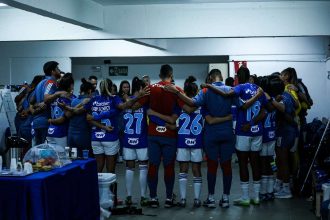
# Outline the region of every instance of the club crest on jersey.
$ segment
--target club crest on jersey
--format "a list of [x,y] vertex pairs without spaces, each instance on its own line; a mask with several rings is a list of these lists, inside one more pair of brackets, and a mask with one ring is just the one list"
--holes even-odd
[[53,134],[55,130],[54,128],[49,128],[48,130],[48,134]]
[[196,145],[196,138],[185,138],[185,144],[188,146],[192,146]]
[[104,138],[105,136],[105,132],[95,132],[95,137],[98,138]]
[[270,138],[274,138],[275,136],[275,132],[274,131],[270,131],[268,134],[269,139]]
[[157,126],[156,129],[157,132],[162,133],[163,133],[167,131],[166,127],[162,126]]
[[128,144],[132,145],[136,145],[139,144],[139,138],[128,138]]
[[251,127],[251,131],[252,133],[256,133],[259,132],[259,127],[260,126],[256,125]]

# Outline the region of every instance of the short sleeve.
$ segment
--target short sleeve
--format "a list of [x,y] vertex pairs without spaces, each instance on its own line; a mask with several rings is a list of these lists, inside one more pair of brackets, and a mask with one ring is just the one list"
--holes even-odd
[[242,89],[243,89],[241,84],[236,86],[233,88],[233,89],[236,95],[240,95],[242,91]]
[[117,95],[113,97],[113,102],[115,107],[116,105],[116,107],[122,103],[123,103],[119,96],[118,97]]
[[205,105],[205,97],[207,90],[208,89],[204,89],[200,90],[198,94],[194,97],[192,99],[195,105],[197,106],[201,106]]

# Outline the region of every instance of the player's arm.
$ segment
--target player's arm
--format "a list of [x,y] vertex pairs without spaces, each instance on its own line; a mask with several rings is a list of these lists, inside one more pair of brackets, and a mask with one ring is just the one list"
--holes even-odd
[[243,110],[247,110],[249,108],[264,94],[262,89],[259,86],[257,93],[252,97],[250,99],[246,101],[245,102],[241,107]]
[[170,116],[159,113],[151,109],[148,109],[147,114],[150,116],[155,116],[166,122],[170,124],[175,124],[178,117],[178,115],[177,114],[173,114]]
[[60,125],[64,123],[65,123],[66,119],[67,120],[65,116],[62,116],[56,119],[48,119],[48,122],[54,125]]
[[111,118],[117,115],[120,112],[116,109],[110,109],[112,110],[101,112],[100,114],[94,115],[93,114],[92,119],[98,121],[104,119]]
[[87,114],[86,118],[88,123],[91,125],[96,127],[100,129],[107,130],[105,131],[110,132],[114,129],[113,128],[112,126],[106,126],[99,122],[92,119],[93,117],[92,115],[88,114]]
[[124,103],[122,102],[118,104],[117,103],[117,108],[121,110],[126,110],[124,109],[132,108],[134,105],[134,109],[139,109],[137,108],[141,107],[141,104],[137,103],[138,100],[145,96],[151,95],[150,94],[150,88],[148,87],[146,87],[142,89],[137,96],[137,97],[130,99]]
[[211,84],[202,84],[203,89],[204,88],[207,88],[214,92],[215,93],[222,96],[226,97],[230,96],[234,96],[235,94],[235,92],[232,88],[229,92],[226,92],[218,88]]
[[267,113],[266,114],[266,110],[263,108],[262,107],[258,115],[251,120],[250,123],[249,123],[242,125],[241,130],[245,132],[248,132],[251,128],[253,126],[257,124],[265,118]]
[[164,88],[164,90],[175,94],[179,97],[177,98],[179,98],[188,105],[191,106],[196,106],[192,98],[191,98],[187,96],[183,93],[181,93],[177,87],[173,85],[166,85]]
[[218,124],[228,121],[232,120],[232,114],[229,114],[229,115],[222,117],[212,117],[211,115],[207,115],[205,116],[205,120],[208,124],[212,125],[214,124]]
[[44,94],[44,103],[46,104],[50,104],[58,98],[62,96],[66,96],[67,94],[67,92],[65,91],[58,91],[53,94]]

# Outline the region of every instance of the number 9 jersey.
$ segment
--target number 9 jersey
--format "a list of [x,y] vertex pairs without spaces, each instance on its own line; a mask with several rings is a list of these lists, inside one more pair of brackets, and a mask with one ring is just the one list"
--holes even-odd
[[132,148],[136,149],[141,148],[147,148],[147,115],[146,117],[147,108],[144,106],[139,109],[134,111],[130,109],[125,110],[123,116],[124,123],[125,127],[123,138],[123,147],[128,148]]
[[193,112],[189,114],[182,110],[178,119],[177,120],[178,133],[177,146],[179,148],[203,148],[203,137],[204,115],[204,111],[201,106],[198,109]]

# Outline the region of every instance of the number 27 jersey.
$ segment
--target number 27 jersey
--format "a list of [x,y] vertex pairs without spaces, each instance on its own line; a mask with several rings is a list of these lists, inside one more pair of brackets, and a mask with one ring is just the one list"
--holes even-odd
[[183,111],[181,113],[178,119],[177,118],[178,130],[178,139],[177,147],[180,148],[201,148],[203,147],[203,143],[202,139],[203,135],[203,127],[204,121],[203,117],[204,113],[203,114],[202,108],[198,108],[195,112],[189,114]]
[[146,113],[147,109],[145,107],[141,107],[140,109],[134,111],[129,109],[124,111],[123,117],[125,128],[123,138],[123,146],[127,148],[146,148],[147,146],[147,122]]

